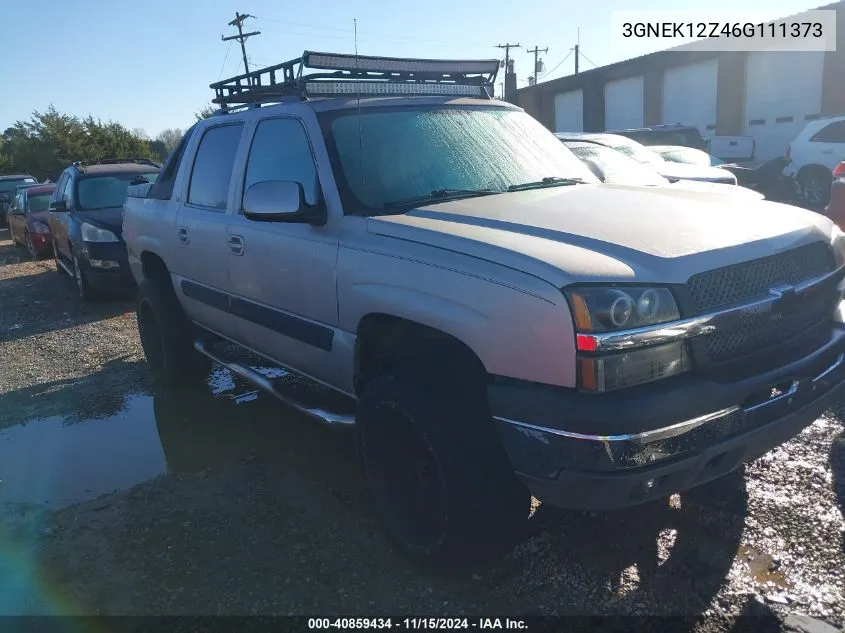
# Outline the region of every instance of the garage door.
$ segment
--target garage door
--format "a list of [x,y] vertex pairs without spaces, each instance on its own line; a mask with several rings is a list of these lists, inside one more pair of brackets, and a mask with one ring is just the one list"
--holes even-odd
[[703,136],[714,136],[717,119],[717,102],[718,60],[704,62],[667,69],[664,74],[662,94],[662,122],[668,124],[679,123],[696,127]]
[[557,94],[554,101],[555,123],[555,132],[583,132],[583,90],[575,90]]
[[642,127],[644,123],[644,84],[642,76],[607,82],[604,88],[605,106],[605,130],[613,130]]
[[746,69],[746,92],[744,133],[756,139],[756,157],[761,160],[767,160],[783,155],[787,147],[803,129],[808,117],[812,118],[820,113],[821,104],[824,52],[757,52],[748,54]]

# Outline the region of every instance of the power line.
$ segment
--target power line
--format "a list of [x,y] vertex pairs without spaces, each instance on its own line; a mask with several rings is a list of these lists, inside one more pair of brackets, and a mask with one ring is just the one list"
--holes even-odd
[[225,57],[218,76],[218,81],[222,76],[231,48],[231,46],[232,42],[230,41],[227,47]]
[[235,40],[239,41],[241,47],[245,73],[249,74],[249,67],[245,44],[246,39],[252,36],[260,34],[260,31],[256,31],[248,33],[243,33],[243,23],[246,18],[254,18],[256,17],[248,14],[242,14],[236,12],[234,21],[229,22],[229,26],[235,26],[238,30],[238,35],[235,35],[227,37],[221,36],[221,41],[228,41]]
[[[323,25],[270,18],[265,16],[260,19],[278,24],[284,25],[284,33],[290,32],[290,26],[317,30],[321,32],[319,36],[326,31],[346,34],[348,36],[352,30],[348,28],[334,27],[328,27]],[[455,41],[447,39],[436,39],[425,37],[417,37],[406,35],[397,35],[394,33],[367,30],[359,32],[359,42],[361,39],[360,33],[364,34],[365,38],[371,37],[381,39],[427,42],[438,42],[454,46]],[[462,38],[461,43],[470,44],[481,46],[485,46],[485,42],[466,40]],[[344,37],[339,37],[335,36],[334,39],[347,39]],[[317,35],[309,33],[299,33],[303,35]]]
[[539,52],[547,53],[549,48],[540,49],[536,45],[535,48],[527,51],[526,52],[534,55],[534,68],[533,72],[534,82],[536,83],[539,72],[538,56]]
[[597,68],[598,66],[588,57],[581,52],[580,55],[595,67]]
[[574,48],[572,48],[567,55],[550,70],[544,73],[540,78],[544,78],[555,72],[574,52]]
[[505,50],[505,72],[508,73],[508,66],[510,58],[510,48],[521,48],[520,43],[514,44],[507,43],[503,45],[502,44],[496,45],[496,47]]

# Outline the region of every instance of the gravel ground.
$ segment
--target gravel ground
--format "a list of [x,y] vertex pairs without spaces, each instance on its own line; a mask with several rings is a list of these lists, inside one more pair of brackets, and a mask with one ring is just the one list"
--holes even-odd
[[[798,437],[731,476],[665,502],[614,513],[563,513],[539,507],[525,540],[504,561],[465,580],[422,577],[395,554],[374,520],[356,461],[352,432],[318,427],[264,396],[237,404],[230,397],[250,390],[219,369],[209,382],[218,388],[158,393],[148,384],[130,301],[80,304],[70,279],[57,274],[52,261],[32,262],[0,232],[0,240],[0,455],[15,455],[26,466],[50,437],[63,447],[73,440],[80,455],[33,498],[4,499],[4,493],[23,482],[0,460],[0,554],[0,613],[213,614],[456,614],[703,615],[696,631],[730,631],[733,616],[806,614],[845,629],[845,405],[815,422]],[[59,502],[57,490],[74,482],[86,468],[99,474],[69,502]],[[38,443],[24,444],[22,428],[41,433]],[[118,438],[131,435],[130,452],[122,453]]]

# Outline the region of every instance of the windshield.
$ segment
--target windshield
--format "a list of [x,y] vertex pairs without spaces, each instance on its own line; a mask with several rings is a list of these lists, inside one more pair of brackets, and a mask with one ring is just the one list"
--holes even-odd
[[610,184],[645,186],[657,186],[669,184],[669,181],[650,168],[616,150],[595,144],[567,143],[567,147],[590,168],[593,173],[604,182]]
[[93,210],[98,209],[120,207],[124,204],[128,187],[131,181],[141,176],[153,182],[158,175],[157,170],[152,172],[136,173],[112,174],[105,176],[93,176],[80,180],[77,187],[77,197],[79,208],[83,210]]
[[27,199],[27,206],[29,212],[35,213],[48,211],[48,206],[52,193],[47,193],[34,196],[29,196]]
[[16,179],[0,180],[0,193],[8,195],[15,191],[18,186],[24,184],[36,184],[36,181],[32,178],[22,178]]
[[715,166],[725,164],[723,161],[700,150],[688,148],[669,150],[663,150],[658,153],[669,161],[689,164],[700,166]]
[[323,113],[324,133],[331,150],[333,165],[347,212],[371,214],[410,206],[408,200],[425,197],[435,192],[459,192],[462,197],[493,192],[504,192],[511,186],[533,182],[540,186],[549,186],[541,180],[551,177],[577,179],[590,183],[599,182],[580,161],[550,132],[524,112],[495,107],[411,106],[371,109],[360,112],[351,109]]

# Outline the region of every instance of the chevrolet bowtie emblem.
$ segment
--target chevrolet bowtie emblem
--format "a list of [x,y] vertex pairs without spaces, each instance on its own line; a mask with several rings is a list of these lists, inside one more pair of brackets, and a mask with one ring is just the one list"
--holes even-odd
[[769,292],[775,299],[772,305],[772,313],[781,316],[791,313],[798,307],[800,301],[800,297],[794,286],[788,285],[780,285],[770,289]]

